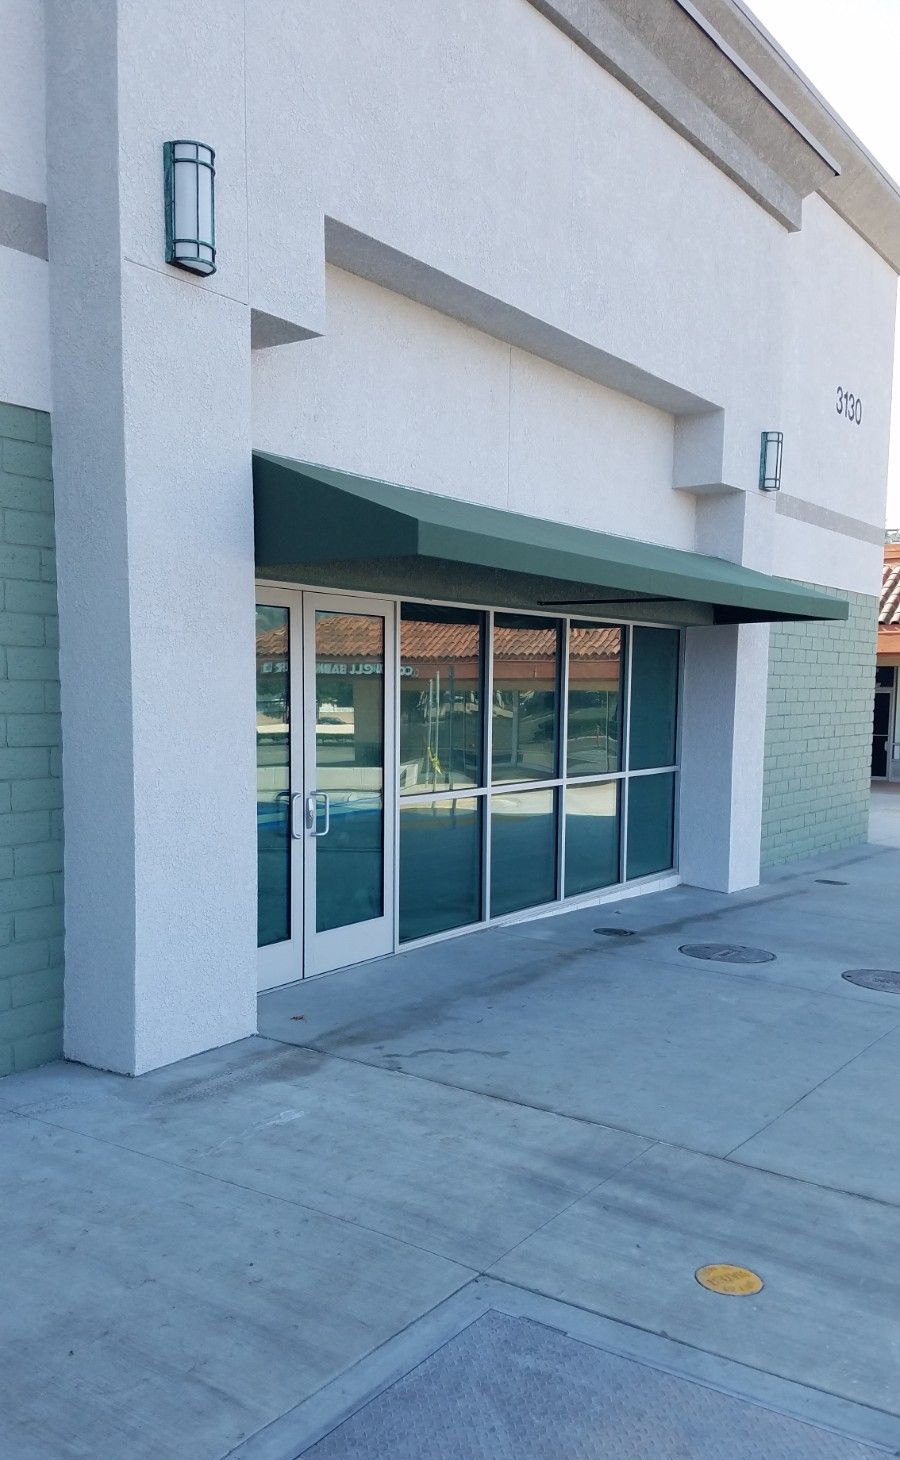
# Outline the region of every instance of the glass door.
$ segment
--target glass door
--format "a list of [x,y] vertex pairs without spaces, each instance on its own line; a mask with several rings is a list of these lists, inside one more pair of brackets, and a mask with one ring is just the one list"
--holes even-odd
[[301,693],[296,669],[302,658],[302,600],[299,592],[260,588],[257,593],[256,620],[256,694],[258,898],[258,982],[261,990],[299,979],[302,974],[303,879],[302,779]]
[[873,779],[886,779],[888,775],[892,748],[891,739],[891,729],[893,690],[877,688],[874,697],[873,730],[871,772]]
[[394,776],[385,773],[394,763],[395,682],[394,667],[395,606],[382,601],[304,593],[304,789],[302,814],[304,839],[305,974],[315,974],[389,953],[394,947]]

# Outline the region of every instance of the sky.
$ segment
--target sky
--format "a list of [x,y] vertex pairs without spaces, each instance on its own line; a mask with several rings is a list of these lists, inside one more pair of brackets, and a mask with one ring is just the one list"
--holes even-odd
[[[748,6],[889,174],[900,184],[900,0],[801,0],[747,0]],[[900,313],[898,309],[898,351],[895,359],[893,425],[889,472],[887,525],[900,528]]]

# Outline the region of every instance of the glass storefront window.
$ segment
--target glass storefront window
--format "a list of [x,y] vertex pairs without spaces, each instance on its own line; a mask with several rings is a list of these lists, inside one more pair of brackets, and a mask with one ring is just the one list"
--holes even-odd
[[491,916],[495,917],[552,901],[556,898],[557,837],[556,823],[557,792],[551,788],[495,794],[491,798]]
[[559,620],[497,613],[495,617],[493,664],[492,729],[492,779],[494,783],[524,782],[551,779],[557,775],[559,731],[558,664],[559,658]]
[[399,940],[403,942],[481,921],[482,857],[482,800],[474,797],[452,797],[401,804],[399,858],[400,867]]
[[676,725],[679,667],[680,634],[677,630],[635,627],[632,632],[631,704],[630,735],[630,770],[640,770],[674,765],[676,757]]
[[621,697],[623,631],[618,627],[572,623],[569,632],[566,772],[569,777],[619,771],[621,758]]
[[619,823],[620,781],[596,782],[567,787],[565,794],[565,896],[571,896],[610,886],[619,881],[619,852],[620,830]]
[[632,879],[668,870],[673,866],[674,852],[674,798],[675,780],[674,773],[631,777],[628,783],[627,854],[627,878]]
[[258,946],[263,947],[286,940],[291,936],[290,915],[290,854],[289,831],[291,782],[290,769],[290,675],[289,610],[285,607],[257,605],[256,614],[257,789],[258,895]]
[[[301,924],[319,933],[383,919],[387,945],[425,938],[668,871],[674,865],[680,631],[469,608],[401,603],[397,641],[391,600],[350,600],[347,607],[311,592],[292,610],[288,593],[270,590],[283,603],[257,606],[257,738],[258,940],[260,947],[283,944],[275,956],[291,953]],[[291,636],[315,652],[293,701],[309,705],[310,724],[291,726]],[[391,855],[393,832],[399,791],[399,838]],[[292,859],[306,885],[291,884]],[[300,823],[316,837],[300,843]],[[399,916],[395,927],[392,898],[399,893]],[[291,799],[298,841],[291,840]],[[892,690],[881,684],[876,692],[887,701]]]
[[483,729],[481,709],[483,614],[472,610],[405,604],[401,608],[400,643],[400,666],[399,787],[401,796],[430,791],[466,788],[481,784]]

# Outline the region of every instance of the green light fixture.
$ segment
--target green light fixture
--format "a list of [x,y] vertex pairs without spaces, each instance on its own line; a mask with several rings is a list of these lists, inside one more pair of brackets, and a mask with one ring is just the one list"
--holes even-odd
[[780,490],[781,478],[783,439],[783,433],[779,431],[764,431],[761,435],[759,478],[759,490],[768,492]]
[[189,140],[175,140],[164,143],[165,220],[166,228],[166,262],[196,274],[209,275],[216,271],[215,225],[215,152],[209,145]]

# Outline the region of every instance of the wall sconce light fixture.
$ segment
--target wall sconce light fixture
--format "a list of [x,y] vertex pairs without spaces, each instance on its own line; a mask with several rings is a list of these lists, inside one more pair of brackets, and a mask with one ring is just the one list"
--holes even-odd
[[216,271],[215,224],[215,152],[207,145],[196,141],[176,140],[164,143],[165,222],[166,226],[166,262],[200,275],[210,275]]
[[782,461],[783,433],[779,431],[764,431],[761,435],[760,466],[759,471],[759,489],[763,491],[776,491],[780,489]]

